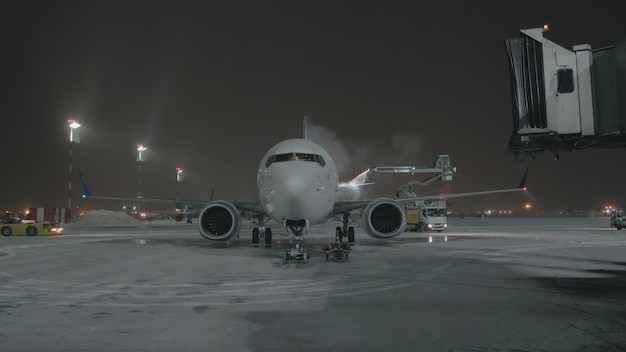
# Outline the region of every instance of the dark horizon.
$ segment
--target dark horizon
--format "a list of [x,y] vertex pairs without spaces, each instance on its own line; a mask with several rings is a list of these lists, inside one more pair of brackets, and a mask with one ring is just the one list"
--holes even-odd
[[[520,162],[506,148],[512,130],[511,95],[504,39],[519,36],[519,29],[551,25],[545,36],[565,48],[589,43],[594,50],[626,40],[626,22],[614,1],[527,1],[522,8],[503,3],[443,2],[424,4],[409,2],[283,2],[63,1],[3,1],[0,5],[3,44],[1,57],[4,134],[1,142],[7,155],[1,206],[16,211],[32,207],[63,207],[67,206],[69,134],[67,119],[74,117],[82,126],[75,131],[78,142],[73,149],[72,205],[78,205],[81,192],[77,171],[81,169],[93,193],[104,195],[133,196],[137,194],[137,143],[148,146],[142,166],[141,192],[144,197],[177,198],[176,167],[184,168],[184,179],[180,184],[180,199],[209,199],[213,189],[215,199],[256,201],[256,170],[265,151],[280,140],[302,136],[302,119],[306,114],[316,128],[315,140],[327,148],[338,164],[341,181],[347,181],[371,166],[396,165],[430,166],[439,154],[447,154],[461,175],[453,179],[453,193],[516,187],[527,166],[533,209],[597,209],[607,204],[626,205],[622,171],[624,150],[588,150],[563,153],[557,162],[550,153]],[[457,208],[469,211],[491,208],[521,210],[528,199],[517,193],[455,200]],[[378,174],[367,196],[392,196],[396,186],[415,178]],[[436,194],[441,184],[418,188],[420,194]],[[84,209],[111,207],[115,205],[89,200]]]

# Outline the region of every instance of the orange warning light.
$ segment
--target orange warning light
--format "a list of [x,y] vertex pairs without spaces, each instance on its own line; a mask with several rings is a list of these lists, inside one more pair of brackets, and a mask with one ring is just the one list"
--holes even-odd
[[549,26],[548,24],[544,24],[542,27],[543,32],[544,31],[548,31],[549,30]]

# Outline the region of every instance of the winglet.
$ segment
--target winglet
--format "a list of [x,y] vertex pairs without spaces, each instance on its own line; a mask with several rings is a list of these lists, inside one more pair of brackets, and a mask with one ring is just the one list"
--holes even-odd
[[525,195],[532,200],[533,200],[533,198],[531,194],[527,191],[526,183],[528,174],[528,166],[521,181],[518,187],[522,192]]
[[87,200],[91,195],[91,193],[87,186],[81,171],[78,171],[78,172],[80,179],[83,192],[81,201],[79,202],[81,203]]

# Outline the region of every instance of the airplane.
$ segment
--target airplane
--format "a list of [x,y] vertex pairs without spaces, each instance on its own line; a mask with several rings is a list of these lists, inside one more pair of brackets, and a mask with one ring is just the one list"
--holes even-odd
[[330,219],[337,218],[344,224],[335,228],[335,238],[339,241],[347,237],[348,242],[355,243],[355,235],[354,226],[350,226],[350,212],[363,210],[363,228],[369,237],[386,239],[394,237],[404,232],[406,224],[405,213],[402,206],[406,203],[427,199],[434,199],[462,197],[510,192],[521,192],[532,199],[526,188],[527,169],[517,188],[424,196],[389,198],[382,197],[371,200],[345,200],[345,192],[355,185],[349,183],[340,185],[337,168],[333,159],[325,149],[311,140],[295,138],[282,141],[270,148],[261,159],[257,174],[257,186],[259,202],[230,202],[222,200],[180,200],[128,197],[95,196],[91,194],[81,173],[79,171],[83,192],[83,199],[101,199],[174,204],[183,203],[200,210],[198,216],[199,231],[201,236],[212,241],[227,241],[238,235],[241,227],[241,212],[256,213],[256,226],[252,231],[252,243],[257,245],[262,237],[267,246],[272,244],[272,229],[264,226],[269,218],[281,224],[287,233],[291,235],[291,246],[284,254],[283,263],[295,260],[306,262],[310,257],[304,247],[304,236],[312,225],[323,223]]

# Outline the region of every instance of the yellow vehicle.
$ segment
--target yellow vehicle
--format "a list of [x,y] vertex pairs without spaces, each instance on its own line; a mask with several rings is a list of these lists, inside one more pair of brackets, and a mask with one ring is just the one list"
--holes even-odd
[[447,230],[447,217],[446,202],[443,200],[432,200],[428,201],[424,201],[408,204],[405,205],[406,227],[406,231],[413,231],[417,232],[434,231],[441,232]]
[[56,235],[61,233],[62,229],[59,225],[55,225],[48,222],[36,223],[17,223],[9,224],[5,223],[0,225],[0,232],[3,236],[20,235],[36,236],[39,235]]

